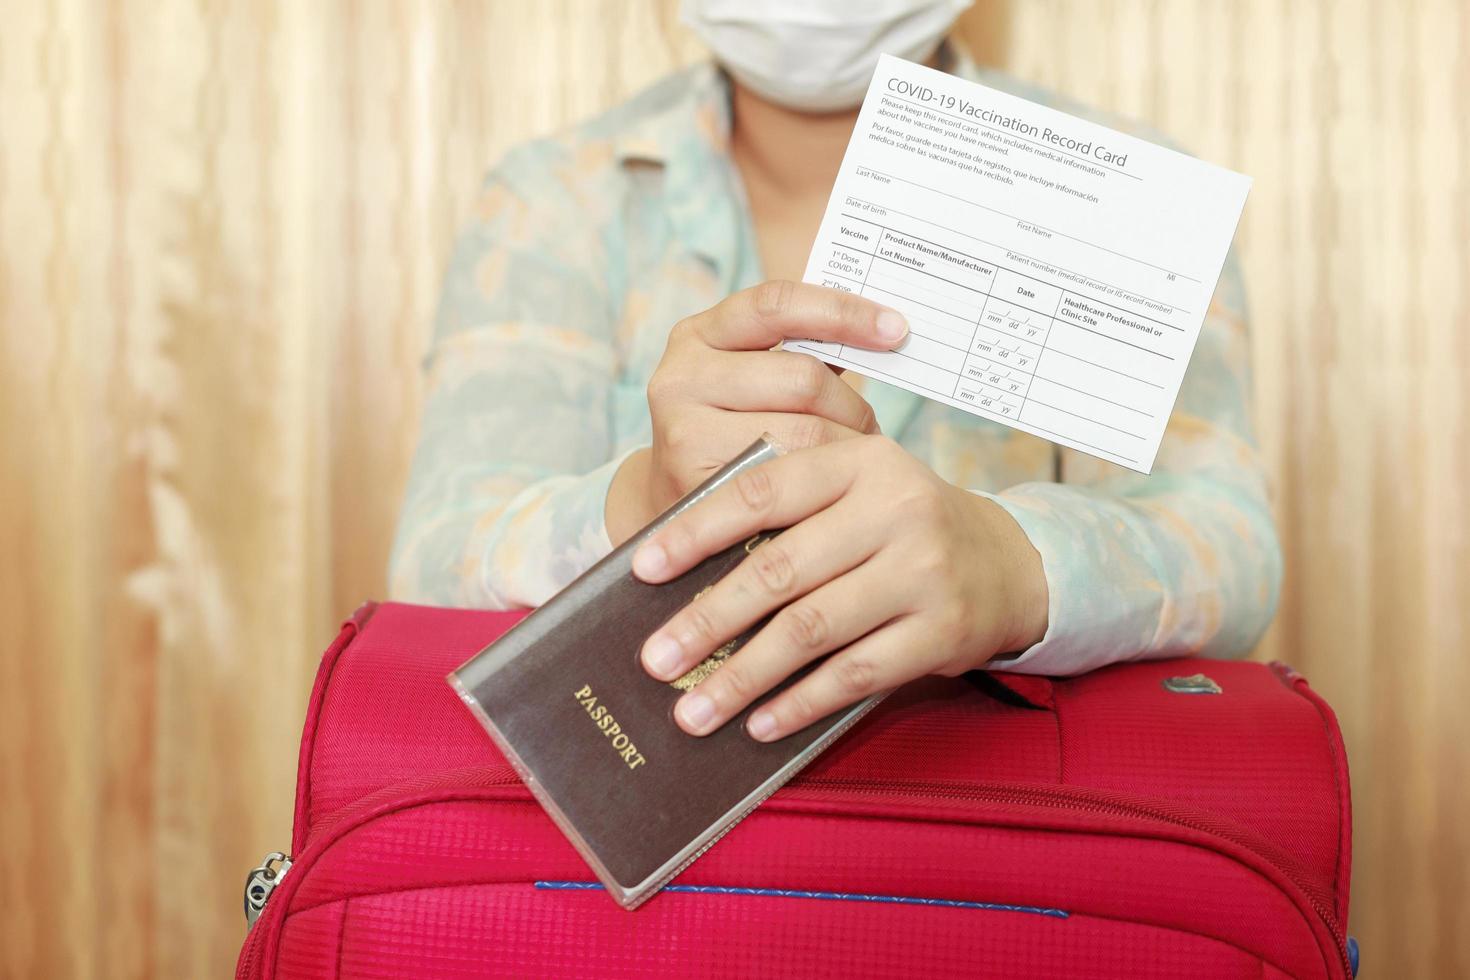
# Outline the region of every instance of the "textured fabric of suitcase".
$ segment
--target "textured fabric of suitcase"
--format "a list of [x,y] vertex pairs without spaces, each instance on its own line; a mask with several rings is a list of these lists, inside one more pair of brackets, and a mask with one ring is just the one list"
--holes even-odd
[[[592,875],[444,682],[444,675],[513,624],[517,615],[384,604],[359,610],[324,656],[309,706],[301,752],[290,868],[247,938],[236,975],[244,978],[547,976],[856,976],[1343,977],[1350,971],[1346,939],[1350,842],[1348,771],[1335,717],[1300,676],[1280,665],[1193,660],[1125,664],[1065,680],[1015,679],[995,697],[970,678],[921,681],[900,690],[638,911],[624,912],[591,883]],[[1165,681],[1200,671],[1221,693],[1177,693]]]

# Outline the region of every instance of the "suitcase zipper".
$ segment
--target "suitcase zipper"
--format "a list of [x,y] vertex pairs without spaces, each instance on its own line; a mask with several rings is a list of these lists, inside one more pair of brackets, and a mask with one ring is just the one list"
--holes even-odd
[[[1347,977],[1352,975],[1345,935],[1325,908],[1297,876],[1245,840],[1180,815],[1139,805],[1085,798],[1078,794],[1028,787],[964,788],[939,784],[913,784],[901,790],[890,783],[838,777],[804,776],[788,785],[791,790],[809,789],[866,792],[890,796],[922,796],[1101,813],[1159,821],[1220,839],[1241,848],[1281,873],[1303,896],[1332,936]],[[301,854],[299,863],[310,865],[328,846],[349,832],[392,812],[433,803],[495,801],[509,787],[526,790],[520,779],[508,769],[483,773],[482,778],[465,786],[462,771],[423,788],[406,798],[388,799],[330,828]],[[273,851],[247,878],[246,908],[250,905],[249,887],[258,874],[267,877],[254,922],[266,913],[266,903],[283,881],[292,859]],[[258,960],[264,953],[264,936],[252,927],[238,967],[237,978],[252,977]],[[269,914],[278,916],[280,911],[271,905]],[[282,863],[279,868],[271,868],[272,859]],[[535,802],[527,790],[524,802]]]
[[938,785],[913,785],[913,792],[895,791],[893,784],[852,778],[812,776],[803,779],[792,787],[906,795],[921,794],[925,796],[1015,805],[1041,806],[1059,809],[1101,813],[1158,820],[1226,840],[1245,849],[1277,869],[1300,890],[1332,936],[1344,965],[1349,967],[1350,961],[1345,932],[1337,925],[1334,915],[1290,869],[1282,867],[1269,855],[1262,852],[1241,836],[1224,834],[1219,828],[1159,809],[1113,801],[1090,799],[1075,793],[1023,787],[990,790]]
[[247,923],[247,931],[254,925],[264,909],[271,895],[279,885],[291,868],[293,860],[287,855],[277,850],[267,854],[258,865],[247,874],[243,898],[244,912]]
[[[482,772],[480,779],[466,782],[462,771],[443,774],[441,778],[404,797],[386,799],[330,827],[327,832],[312,842],[294,859],[279,852],[271,852],[247,877],[245,900],[249,925],[246,940],[236,968],[237,980],[256,977],[256,970],[267,951],[269,928],[255,928],[267,916],[281,917],[282,902],[266,906],[292,868],[302,864],[307,869],[330,845],[350,832],[391,813],[423,805],[458,801],[476,802],[492,800],[494,794],[512,786],[524,789],[523,781],[508,767]],[[252,902],[251,887],[258,875],[264,888],[258,898],[259,907],[252,919],[248,910]],[[300,875],[292,878],[292,890]],[[527,793],[527,802],[535,802]]]

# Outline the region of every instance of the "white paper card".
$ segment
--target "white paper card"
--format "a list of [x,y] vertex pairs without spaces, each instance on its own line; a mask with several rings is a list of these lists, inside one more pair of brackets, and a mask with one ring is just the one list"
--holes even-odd
[[1145,473],[1150,471],[1250,187],[1249,178],[1111,129],[926,67],[884,56],[870,85],[806,269],[805,281],[854,292],[903,312],[912,333],[898,351],[873,352],[847,346],[796,339],[784,345],[953,406]]

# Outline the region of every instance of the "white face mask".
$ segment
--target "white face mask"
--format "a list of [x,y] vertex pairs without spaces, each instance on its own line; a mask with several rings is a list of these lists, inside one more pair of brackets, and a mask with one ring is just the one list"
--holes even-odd
[[819,112],[850,108],[861,102],[882,53],[920,62],[932,53],[958,15],[974,0],[682,0],[681,17],[711,50],[715,58],[743,85],[770,101],[796,110]]

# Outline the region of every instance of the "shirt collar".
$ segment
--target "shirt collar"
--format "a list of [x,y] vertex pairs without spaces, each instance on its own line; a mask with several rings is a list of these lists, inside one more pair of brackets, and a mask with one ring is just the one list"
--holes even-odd
[[615,155],[620,162],[638,161],[667,165],[691,144],[690,137],[697,134],[713,153],[723,154],[728,151],[730,124],[729,86],[723,73],[713,62],[700,62],[686,69],[665,82],[681,93],[624,128],[615,143]]
[[[740,263],[741,250],[749,245],[743,189],[730,156],[731,94],[729,78],[716,64],[706,61],[692,66],[669,81],[680,89],[680,94],[623,129],[614,142],[614,154],[620,166],[655,165],[664,169],[663,202],[675,234],[693,251],[709,262],[723,279],[732,280]],[[961,46],[947,40],[941,50],[940,67],[950,74],[977,81],[984,73]]]
[[744,238],[745,210],[743,192],[730,156],[731,108],[729,82],[723,71],[706,61],[683,71],[671,81],[681,89],[681,94],[626,128],[615,141],[614,153],[621,166],[654,165],[663,168],[663,204],[674,231],[684,244],[711,264],[724,279],[734,276]]

